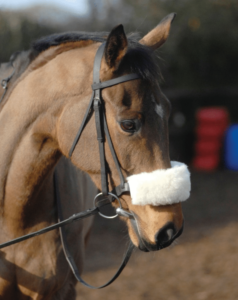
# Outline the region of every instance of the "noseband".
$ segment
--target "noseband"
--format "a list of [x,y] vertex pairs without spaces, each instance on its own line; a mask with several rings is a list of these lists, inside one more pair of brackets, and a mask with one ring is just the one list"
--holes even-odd
[[[58,217],[59,222],[35,232],[25,235],[2,244],[0,244],[0,249],[20,242],[35,236],[40,235],[49,231],[59,228],[63,251],[71,269],[77,280],[87,287],[94,289],[99,289],[107,286],[113,282],[120,274],[126,265],[133,251],[134,247],[133,243],[130,241],[129,245],[122,261],[121,265],[115,275],[105,284],[99,287],[94,287],[88,284],[80,277],[78,269],[69,251],[66,241],[66,236],[64,226],[76,220],[82,219],[98,213],[105,218],[113,218],[119,215],[129,218],[133,221],[134,219],[133,215],[123,209],[119,197],[124,193],[130,193],[129,185],[126,181],[121,170],[112,142],[109,132],[105,115],[104,103],[101,97],[101,90],[121,83],[141,78],[138,74],[134,73],[126,75],[106,81],[100,83],[100,73],[101,63],[105,47],[105,42],[98,49],[95,57],[93,73],[92,95],[82,122],[72,145],[69,152],[69,158],[71,158],[82,133],[89,119],[90,112],[94,109],[98,144],[99,142],[99,149],[101,169],[101,192],[94,198],[94,208],[75,214],[69,218],[64,220],[63,218],[57,175],[56,170],[54,173],[54,183],[55,197],[57,205]],[[108,171],[106,166],[105,149],[105,141],[107,141],[111,153],[120,179],[120,185],[114,187],[112,191],[109,193],[108,180]],[[116,200],[118,200],[119,206],[116,210],[116,215],[112,217],[103,215],[99,210],[99,208]],[[4,94],[0,100],[2,100],[5,93]]]

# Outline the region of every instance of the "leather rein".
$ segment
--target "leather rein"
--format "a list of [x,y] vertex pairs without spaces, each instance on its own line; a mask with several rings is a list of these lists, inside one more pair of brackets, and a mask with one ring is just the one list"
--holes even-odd
[[[120,215],[131,219],[131,221],[135,221],[132,213],[125,211],[122,207],[119,197],[124,193],[129,193],[130,191],[129,186],[124,177],[119,164],[112,142],[109,132],[105,115],[104,103],[101,97],[101,90],[124,82],[141,78],[138,74],[134,73],[122,76],[117,78],[102,82],[100,82],[100,73],[101,63],[105,47],[105,42],[98,49],[95,57],[93,73],[92,95],[90,101],[79,129],[69,152],[69,158],[71,158],[76,146],[85,127],[89,119],[90,112],[94,109],[98,144],[99,142],[99,149],[101,169],[101,193],[97,194],[94,199],[94,208],[75,214],[67,219],[63,220],[62,208],[61,203],[56,169],[54,172],[54,185],[55,197],[57,205],[58,223],[52,225],[35,232],[25,235],[2,244],[0,244],[0,249],[20,242],[35,236],[40,235],[49,231],[59,228],[62,246],[66,259],[76,279],[84,285],[92,289],[100,289],[109,285],[118,277],[126,265],[133,251],[134,246],[131,240],[119,268],[113,277],[106,283],[98,287],[91,286],[84,281],[80,276],[78,269],[74,260],[70,253],[66,240],[66,234],[63,226],[78,220],[97,214],[105,218],[110,219],[114,218]],[[120,185],[116,186],[110,193],[108,186],[108,174],[105,155],[105,140],[107,140],[120,180]],[[117,199],[119,205],[114,216],[106,216],[99,211],[99,208],[105,205],[109,204]],[[4,86],[5,92],[7,87],[5,83],[9,81],[12,76],[4,80]],[[5,93],[0,100],[2,101]]]

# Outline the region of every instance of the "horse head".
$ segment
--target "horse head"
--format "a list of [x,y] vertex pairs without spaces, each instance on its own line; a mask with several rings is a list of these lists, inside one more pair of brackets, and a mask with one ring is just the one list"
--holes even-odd
[[[130,193],[125,193],[120,196],[123,208],[132,214],[134,218],[124,219],[127,223],[130,237],[133,243],[143,251],[153,251],[169,246],[183,231],[183,216],[180,202],[188,198],[189,188],[190,183],[188,178],[183,182],[183,177],[189,177],[188,172],[183,165],[171,164],[169,154],[168,123],[170,112],[170,103],[159,87],[159,72],[154,59],[154,50],[158,49],[167,39],[174,14],[170,14],[159,23],[159,25],[138,41],[133,35],[127,38],[122,25],[115,27],[106,38],[106,43],[100,70],[100,78],[101,82],[113,79],[131,73],[138,73],[140,78],[108,87],[102,90],[102,97],[108,126],[113,145],[123,173],[137,196]],[[62,111],[59,121],[57,134],[61,151],[67,156],[74,137],[80,124],[85,106],[89,99],[90,83],[92,83],[92,62],[100,43],[95,43],[87,46],[84,51],[85,61],[78,67],[83,66],[78,77],[88,74],[81,90],[81,97],[84,101],[69,101]],[[89,174],[96,185],[100,190],[100,164],[95,125],[91,117],[88,122],[71,158],[73,164]],[[120,181],[107,141],[105,147],[109,186],[111,190],[121,182]],[[168,190],[172,189],[172,202]]]

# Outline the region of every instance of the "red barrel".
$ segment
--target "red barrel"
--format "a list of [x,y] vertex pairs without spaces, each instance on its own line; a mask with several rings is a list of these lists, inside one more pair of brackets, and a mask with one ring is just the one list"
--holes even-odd
[[195,151],[195,156],[192,163],[193,167],[199,170],[204,170],[208,171],[215,170],[219,166],[221,155],[220,151],[221,151],[223,140],[224,134],[229,124],[229,116],[226,108],[220,107],[206,107],[198,110],[196,114],[196,128],[195,132],[196,136]]

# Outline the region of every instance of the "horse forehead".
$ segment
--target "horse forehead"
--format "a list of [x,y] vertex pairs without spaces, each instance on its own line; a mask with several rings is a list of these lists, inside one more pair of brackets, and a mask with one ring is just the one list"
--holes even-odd
[[123,102],[130,102],[131,104],[131,109],[134,110],[140,111],[146,113],[149,111],[154,111],[158,117],[163,118],[165,114],[164,111],[164,101],[159,101],[159,99],[156,100],[154,93],[150,90],[145,89],[144,91],[140,90],[135,91],[135,93],[129,93],[126,91],[123,92]]
[[142,82],[138,81],[130,81],[120,84],[116,85],[105,90],[109,90],[109,97],[113,99],[117,98],[122,106],[123,112],[126,107],[134,111],[146,113],[149,111],[154,111],[161,119],[164,115],[164,109],[163,105],[164,101],[160,101],[162,97],[160,95],[160,90],[156,91],[154,88],[147,85],[145,86]]

